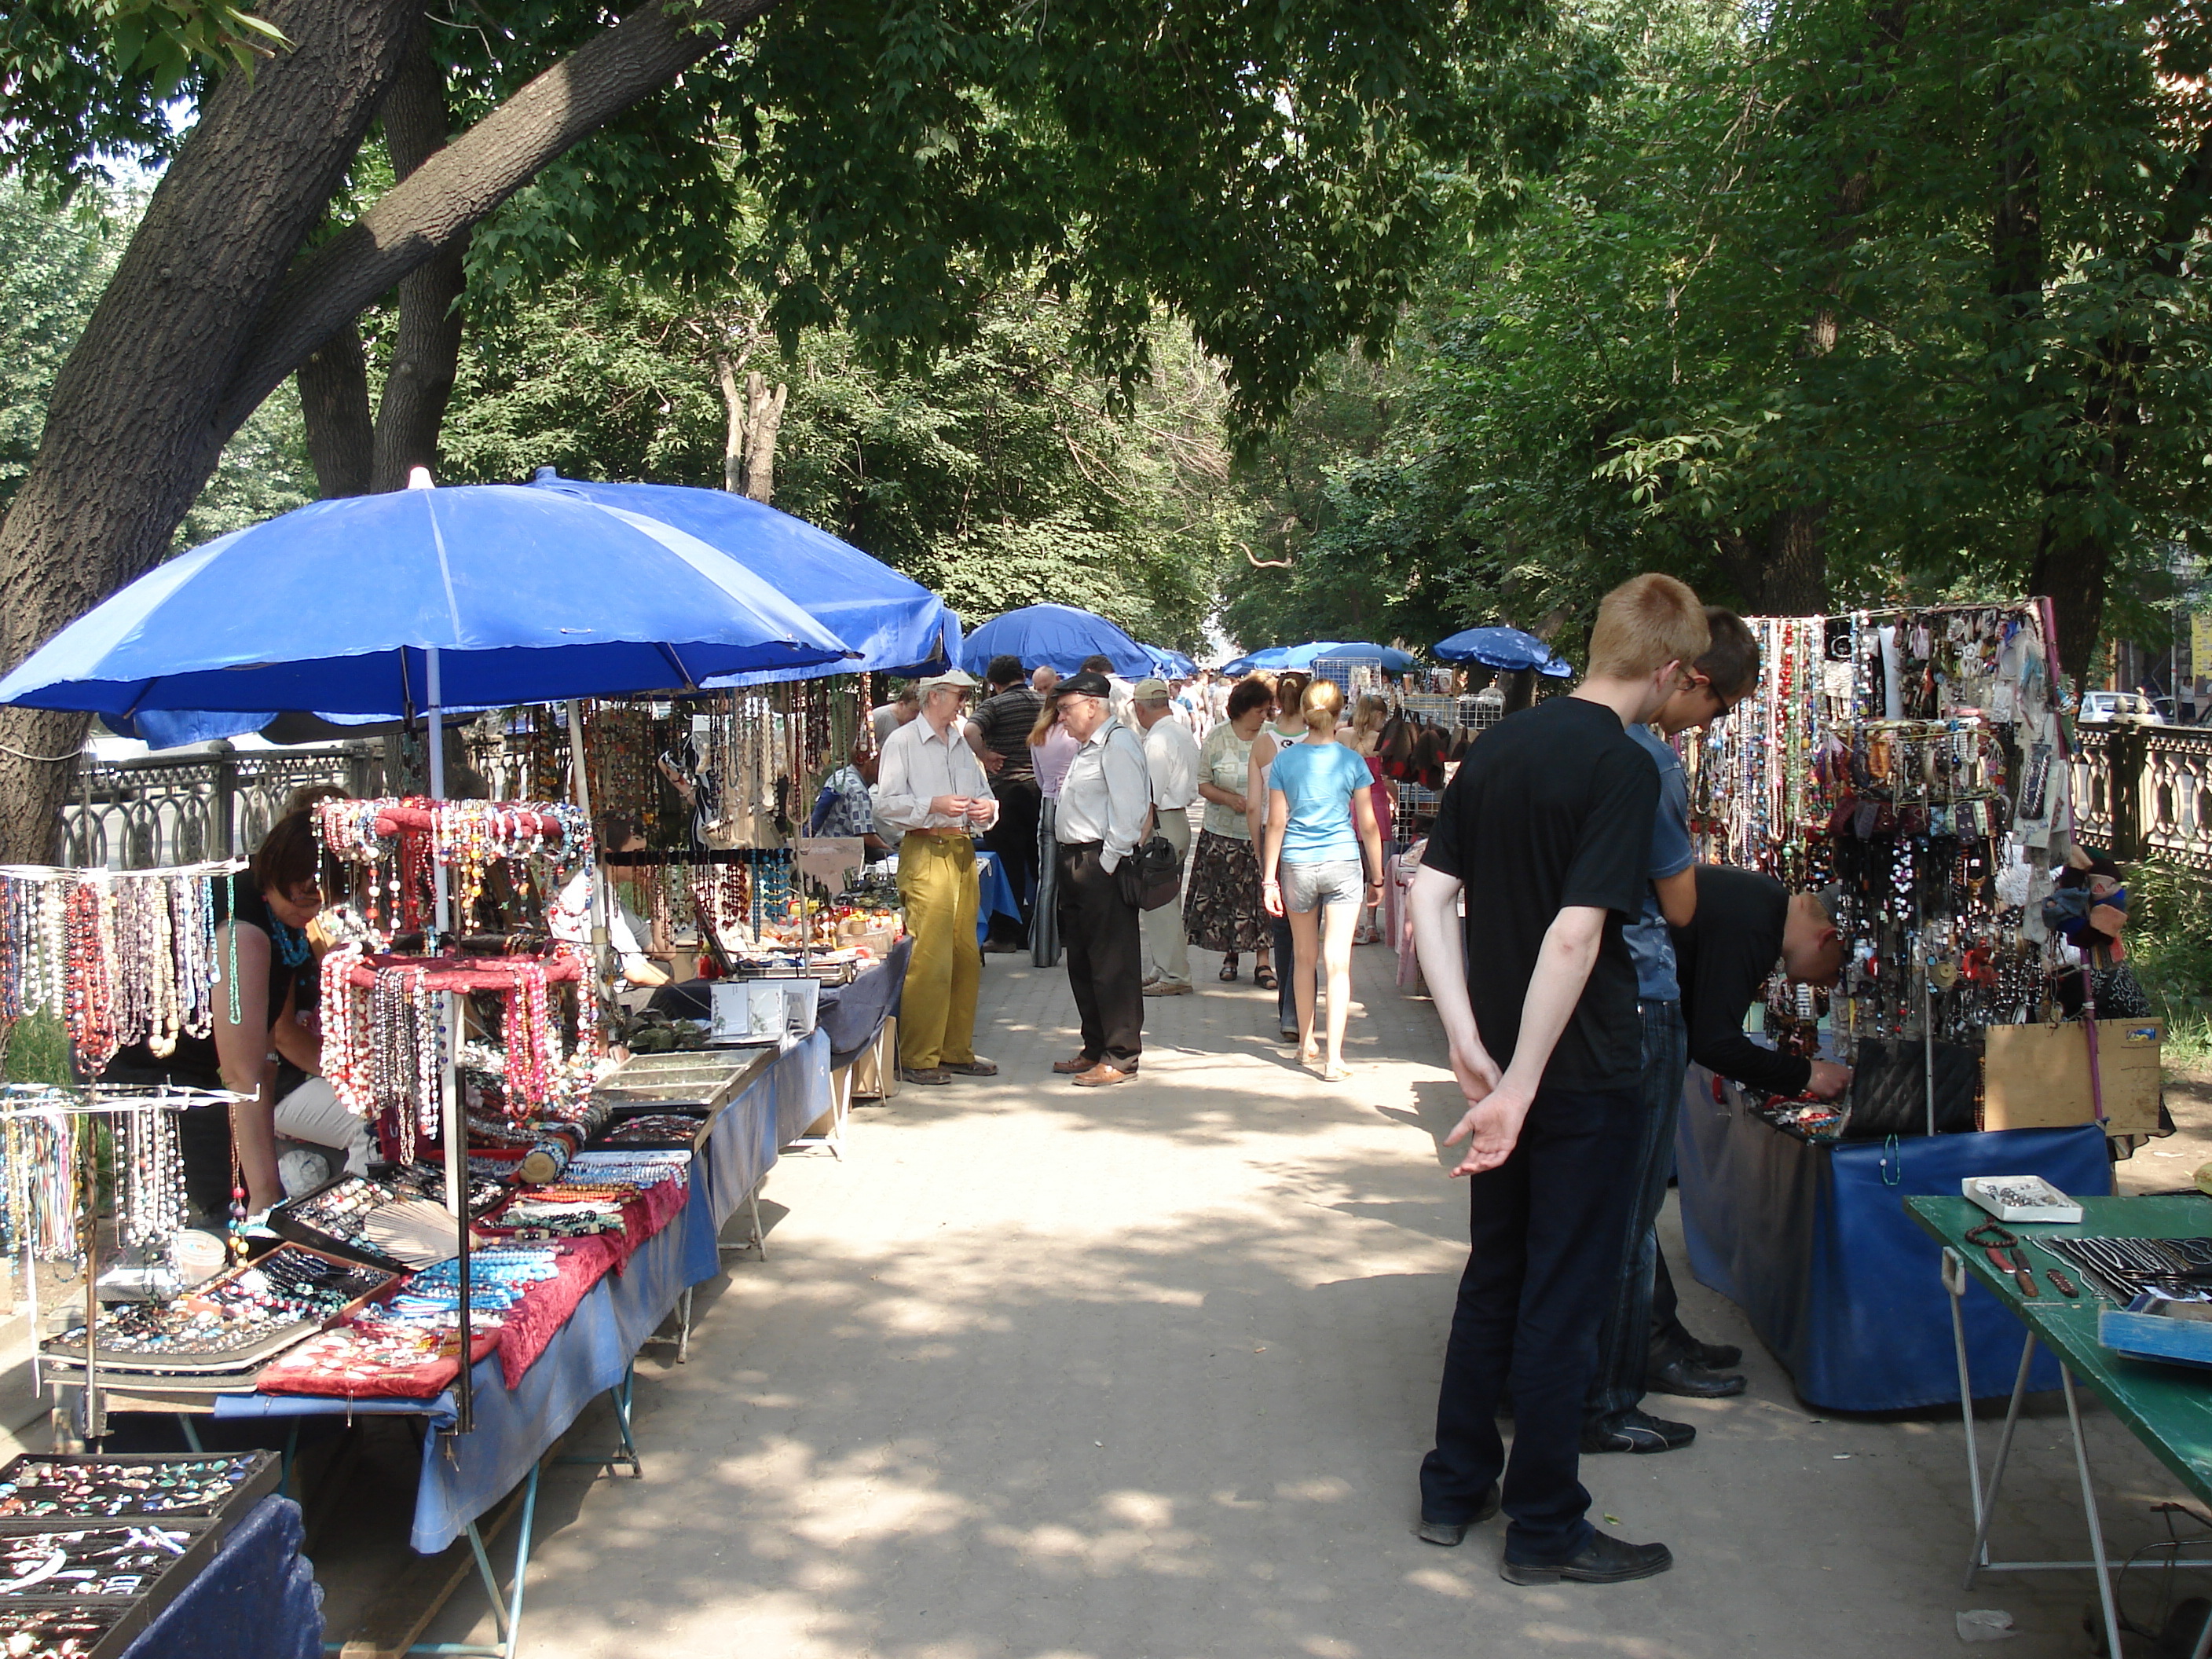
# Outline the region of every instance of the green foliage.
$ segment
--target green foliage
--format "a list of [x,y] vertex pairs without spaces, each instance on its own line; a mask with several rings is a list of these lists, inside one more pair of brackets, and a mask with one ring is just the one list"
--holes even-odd
[[0,509],[3,509],[30,466],[44,428],[48,392],[107,280],[128,228],[104,211],[106,198],[87,191],[72,210],[17,180],[0,179]]
[[971,621],[1047,598],[1098,609],[1148,640],[1195,647],[1213,604],[1215,568],[1228,547],[1234,509],[1222,426],[1228,398],[1218,373],[1180,333],[1162,327],[1147,344],[1158,368],[1125,414],[1069,349],[1067,321],[1052,296],[1023,286],[982,298],[966,344],[909,372],[888,371],[847,331],[811,331],[787,355],[769,337],[761,301],[738,295],[719,310],[618,272],[584,271],[526,307],[499,306],[471,326],[443,445],[448,482],[525,478],[540,465],[574,476],[719,486],[726,420],[714,359],[718,351],[791,387],[777,448],[776,502],[931,586]]
[[[73,349],[143,206],[143,197],[110,187],[89,185],[66,204],[19,180],[0,178],[0,511],[3,509],[38,453],[53,379]],[[259,409],[228,445],[217,470],[178,532],[176,546],[187,547],[313,500],[315,491],[295,391],[289,384]]]
[[2164,1061],[2168,1071],[2201,1074],[2212,1072],[2212,885],[2203,875],[2166,860],[2149,860],[2129,872],[2130,924],[2125,935],[2130,961],[2139,980],[2168,1027]]
[[59,1084],[70,1083],[68,1036],[63,1023],[46,1012],[36,1012],[0,1029],[0,1059],[4,1059],[4,1077],[8,1082]]

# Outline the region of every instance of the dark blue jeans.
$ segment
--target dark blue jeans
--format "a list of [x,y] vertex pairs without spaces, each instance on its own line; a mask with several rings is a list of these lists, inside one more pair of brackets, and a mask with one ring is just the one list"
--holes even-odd
[[1586,1415],[1593,1425],[1610,1422],[1637,1408],[1644,1395],[1646,1363],[1650,1346],[1656,1249],[1656,1223],[1671,1176],[1687,1056],[1686,1029],[1678,1001],[1645,1001],[1641,1006],[1643,1029],[1643,1074],[1631,1181],[1633,1200],[1619,1237],[1619,1279],[1615,1297],[1601,1331],[1597,1360],[1586,1403]]
[[[1522,1563],[1553,1563],[1579,1553],[1589,1539],[1589,1495],[1577,1479],[1583,1408],[1601,1328],[1617,1285],[1639,1093],[1546,1091],[1539,1091],[1513,1152],[1499,1168],[1469,1178],[1471,1255],[1461,1282],[1440,1388],[1436,1443],[1420,1468],[1422,1515],[1435,1521],[1467,1521],[1502,1472],[1507,1556]],[[1508,1381],[1516,1407],[1510,1463],[1495,1419]]]

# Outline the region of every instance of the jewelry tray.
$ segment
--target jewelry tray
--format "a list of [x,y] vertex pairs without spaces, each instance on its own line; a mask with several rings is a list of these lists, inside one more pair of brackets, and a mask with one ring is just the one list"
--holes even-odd
[[[188,1352],[153,1355],[111,1355],[103,1350],[97,1358],[101,1373],[161,1373],[182,1377],[214,1373],[233,1375],[252,1370],[308,1337],[343,1320],[364,1304],[385,1293],[402,1275],[295,1243],[288,1243],[252,1262],[230,1269],[189,1294],[205,1293],[285,1251],[298,1252],[321,1259],[351,1273],[380,1273],[384,1277],[325,1318],[297,1320],[247,1347],[206,1357],[204,1363],[195,1364]],[[40,1354],[82,1368],[86,1358],[82,1343],[54,1336],[40,1343]]]
[[[9,1595],[3,1578],[0,1578],[0,1642],[5,1642],[9,1612],[20,1608],[26,1613],[49,1608],[71,1608],[95,1613],[115,1611],[116,1623],[103,1635],[87,1659],[103,1659],[122,1653],[200,1573],[215,1554],[228,1529],[202,1521],[179,1521],[161,1526],[163,1531],[191,1534],[183,1553],[171,1560],[149,1583],[132,1595]],[[25,1528],[5,1536],[20,1536],[38,1533],[128,1531],[131,1523],[118,1521],[90,1525],[63,1524]]]
[[[0,1651],[4,1651],[6,1644],[33,1615],[44,1613],[73,1615],[89,1621],[108,1621],[92,1644],[78,1650],[82,1659],[115,1659],[136,1642],[152,1620],[143,1599],[21,1597],[0,1603]],[[43,1643],[27,1650],[34,1655],[52,1651],[50,1645]]]
[[405,1265],[366,1245],[358,1245],[324,1231],[300,1216],[299,1209],[353,1178],[343,1172],[320,1186],[274,1206],[269,1212],[268,1224],[281,1238],[325,1255],[398,1274],[410,1271]]
[[[619,1152],[687,1151],[702,1153],[711,1134],[717,1113],[702,1103],[671,1101],[617,1106],[608,1112],[601,1127],[580,1150],[586,1152]],[[637,1118],[666,1115],[697,1118],[697,1131],[689,1139],[621,1142],[611,1141],[607,1137],[626,1122]]]
[[0,1516],[0,1534],[60,1530],[73,1523],[105,1526],[136,1522],[167,1526],[173,1521],[201,1521],[211,1523],[223,1535],[263,1498],[278,1490],[282,1474],[281,1458],[273,1451],[249,1450],[229,1453],[84,1454],[22,1453],[0,1468],[0,1486],[15,1486],[29,1468],[120,1468],[158,1473],[166,1468],[241,1463],[246,1466],[236,1484],[210,1503],[155,1511],[124,1510],[113,1515],[67,1509],[45,1516]]

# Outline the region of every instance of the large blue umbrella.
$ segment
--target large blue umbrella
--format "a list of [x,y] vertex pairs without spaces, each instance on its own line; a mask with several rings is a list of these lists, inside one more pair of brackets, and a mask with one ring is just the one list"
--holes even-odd
[[562,478],[551,467],[541,467],[532,486],[634,513],[676,527],[734,559],[831,630],[858,655],[838,665],[757,670],[708,684],[750,683],[864,671],[902,672],[958,659],[962,637],[957,617],[934,593],[888,566],[805,521],[744,496],[726,491],[644,483],[603,483]]
[[1268,647],[1233,659],[1222,666],[1220,672],[1226,675],[1240,676],[1263,670],[1279,670],[1291,666],[1289,647]]
[[1153,659],[1155,672],[1164,678],[1191,678],[1198,672],[1196,663],[1185,653],[1170,647],[1148,645],[1144,647]]
[[1508,626],[1493,625],[1467,629],[1444,639],[1433,647],[1433,654],[1445,662],[1471,661],[1503,672],[1523,672],[1533,670],[1550,677],[1563,678],[1572,674],[1571,666],[1554,653],[1547,643],[1534,635]]
[[1009,611],[992,619],[968,635],[961,650],[961,666],[981,678],[993,658],[1002,654],[1016,656],[1026,669],[1048,665],[1064,675],[1073,672],[1085,658],[1103,654],[1109,659],[1115,672],[1132,680],[1145,678],[1157,672],[1150,652],[1111,622],[1090,611],[1056,604],[1039,604]]
[[[204,544],[165,563],[73,623],[0,682],[0,702],[135,718],[154,709],[255,711],[261,725],[283,709],[391,717],[431,707],[477,708],[695,686],[714,675],[839,663],[851,654],[840,637],[732,560],[678,528],[555,490],[491,484],[324,501]],[[433,652],[441,684],[429,684]]]

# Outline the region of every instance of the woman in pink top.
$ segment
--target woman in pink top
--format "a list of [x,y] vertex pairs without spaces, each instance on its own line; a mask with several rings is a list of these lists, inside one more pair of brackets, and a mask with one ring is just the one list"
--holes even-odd
[[1048,696],[1029,735],[1030,753],[1041,794],[1037,891],[1032,915],[1030,939],[1033,964],[1045,969],[1057,965],[1060,952],[1054,905],[1057,857],[1056,825],[1058,800],[1066,773],[1081,745],[1059,721],[1058,700]]

